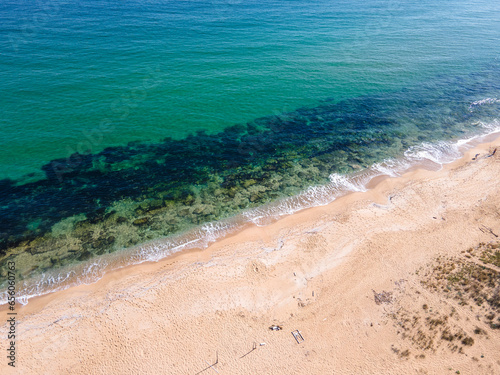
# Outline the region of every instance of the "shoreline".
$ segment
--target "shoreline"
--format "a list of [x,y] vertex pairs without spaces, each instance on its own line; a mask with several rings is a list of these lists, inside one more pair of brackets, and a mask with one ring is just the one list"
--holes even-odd
[[[50,292],[37,296],[29,298],[29,302],[33,302],[44,297],[57,293],[61,293],[82,286],[90,286],[98,283],[109,275],[111,279],[116,278],[112,275],[115,273],[123,274],[135,267],[147,266],[151,266],[158,263],[175,261],[177,258],[181,258],[178,262],[182,262],[184,256],[188,257],[188,263],[193,261],[192,256],[197,259],[199,253],[206,252],[211,254],[216,251],[218,243],[228,239],[253,228],[263,228],[271,226],[288,217],[292,216],[312,210],[319,209],[335,204],[340,204],[341,200],[353,194],[364,194],[366,193],[377,194],[376,190],[378,186],[387,180],[395,180],[408,178],[408,175],[415,172],[438,172],[447,167],[452,168],[457,162],[460,163],[462,159],[466,159],[468,153],[470,153],[476,148],[483,148],[489,145],[490,143],[500,139],[500,131],[489,134],[475,137],[464,144],[470,143],[471,147],[464,152],[463,156],[449,163],[444,163],[438,171],[423,168],[420,164],[413,166],[399,176],[395,177],[387,175],[376,176],[370,180],[366,186],[366,191],[349,191],[345,194],[338,197],[328,204],[304,208],[297,211],[291,214],[287,214],[274,221],[269,224],[261,226],[251,222],[247,222],[232,232],[228,233],[217,239],[206,247],[196,247],[178,251],[156,261],[152,260],[148,260],[137,263],[119,267],[110,271],[106,271],[99,279],[90,283],[84,283],[67,287],[61,290]],[[8,310],[7,303],[0,306],[0,312]],[[383,193],[380,197],[383,201]],[[23,307],[28,306],[27,302]],[[199,257],[203,259],[207,257]]]
[[[184,255],[189,258],[188,263],[194,261],[191,259],[192,255],[204,252],[211,253],[217,251],[210,248],[217,249],[217,244],[226,240],[254,227],[259,228],[269,227],[280,221],[285,219],[290,216],[296,215],[311,210],[320,209],[336,203],[341,204],[342,199],[353,194],[377,194],[376,190],[378,186],[387,180],[395,180],[407,178],[409,174],[420,171],[423,172],[439,172],[441,169],[454,166],[458,162],[465,158],[468,152],[478,147],[481,148],[486,146],[490,143],[500,139],[500,132],[494,132],[489,134],[476,136],[461,144],[459,143],[459,147],[465,144],[470,144],[470,148],[464,151],[462,157],[448,163],[443,163],[439,170],[435,170],[424,168],[422,163],[412,166],[403,173],[395,177],[386,174],[372,177],[366,185],[366,191],[348,191],[325,205],[321,205],[303,208],[290,214],[285,214],[277,219],[268,224],[258,225],[252,222],[246,222],[234,230],[218,238],[204,247],[195,247],[177,251],[158,260],[144,260],[140,262],[114,268],[109,271],[104,271],[104,274],[95,281],[64,287],[60,290],[52,291],[29,298],[28,303],[56,293],[61,293],[74,288],[82,287],[93,285],[106,278],[107,274],[113,279],[112,274],[125,272],[131,268],[152,265],[157,263],[174,261],[181,256],[181,262]],[[8,310],[7,303],[0,306],[0,312]],[[146,246],[158,242],[161,244],[162,240],[156,240],[142,245]],[[137,248],[133,246],[130,250]],[[29,305],[27,302],[23,307]],[[384,200],[381,195],[380,199]],[[192,259],[199,259],[195,257]]]
[[[219,349],[222,373],[241,374],[254,372],[280,375],[292,362],[295,370],[320,374],[335,363],[346,373],[396,373],[407,365],[405,361],[391,363],[391,342],[402,344],[387,322],[387,311],[374,304],[370,291],[394,288],[394,282],[401,279],[413,287],[417,284],[413,272],[437,255],[456,253],[491,237],[468,225],[484,217],[485,225],[495,225],[496,201],[486,201],[486,197],[498,197],[497,179],[500,168],[498,156],[486,158],[490,146],[499,147],[498,133],[494,138],[473,147],[465,152],[463,157],[436,171],[416,169],[394,178],[380,179],[369,191],[346,194],[327,205],[302,210],[263,227],[253,225],[219,240],[202,250],[186,250],[156,262],[129,266],[108,273],[95,283],[78,286],[30,299],[30,304],[17,308],[20,325],[20,344],[33,357],[20,359],[26,373],[48,373],[48,366],[54,366],[56,373],[104,373],[130,371],[134,368],[128,358],[147,361],[146,373],[195,373],[203,368],[203,360],[197,357],[210,358]],[[289,331],[300,329],[307,341],[301,346],[296,344],[288,331],[280,335],[266,329],[271,324],[283,325]],[[411,359],[412,368],[421,367],[437,374],[444,369],[436,365],[439,361],[429,356],[426,360]],[[238,358],[252,348],[252,341],[267,343],[258,349],[260,363]],[[113,369],[98,353],[111,352]],[[152,349],[159,351],[166,360],[159,363]],[[81,352],[82,344],[94,342],[96,346]],[[368,332],[372,326],[381,337]],[[453,361],[465,361],[464,357],[454,357]],[[486,343],[481,349],[489,353]],[[477,152],[481,157],[472,160]]]

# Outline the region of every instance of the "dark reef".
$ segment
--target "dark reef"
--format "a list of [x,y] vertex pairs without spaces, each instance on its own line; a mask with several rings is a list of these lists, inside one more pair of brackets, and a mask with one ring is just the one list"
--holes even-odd
[[[293,194],[309,186],[327,182],[330,173],[349,173],[389,157],[399,157],[409,147],[427,141],[446,140],[477,132],[477,122],[498,118],[500,104],[472,105],[475,101],[499,95],[500,76],[498,67],[493,66],[479,74],[459,78],[439,77],[431,84],[390,93],[355,98],[337,102],[326,102],[314,108],[301,108],[289,113],[257,119],[247,124],[232,126],[217,134],[199,132],[181,140],[167,139],[153,143],[131,143],[127,146],[108,148],[97,154],[74,154],[66,158],[54,160],[42,167],[46,179],[24,184],[9,180],[0,180],[0,264],[24,250],[37,255],[45,254],[39,269],[54,267],[73,261],[79,261],[153,238],[167,235],[194,225],[228,216],[240,210]],[[64,220],[73,217],[73,221],[65,227],[74,241],[54,230],[54,226]],[[67,249],[65,256],[54,255],[55,249]],[[25,270],[26,276],[39,266]],[[122,201],[121,210],[116,207]]]

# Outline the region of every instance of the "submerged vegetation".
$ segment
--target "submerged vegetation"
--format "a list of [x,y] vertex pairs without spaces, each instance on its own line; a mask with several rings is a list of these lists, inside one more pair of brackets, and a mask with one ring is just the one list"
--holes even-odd
[[483,120],[487,122],[498,115],[500,102],[478,104],[477,100],[491,94],[484,92],[482,79],[498,83],[499,68],[492,67],[481,75],[472,75],[466,78],[439,77],[431,84],[398,92],[354,98],[338,102],[327,102],[315,108],[304,108],[277,116],[264,117],[244,125],[235,125],[217,134],[197,133],[181,140],[167,139],[157,143],[131,143],[127,146],[108,148],[97,154],[74,154],[65,159],[54,160],[43,167],[46,179],[25,184],[10,180],[0,181],[0,268],[8,260],[17,259],[21,278],[71,263],[85,261],[97,255],[108,253],[153,239],[182,232],[201,224],[222,219],[273,200],[294,195],[310,186],[328,183],[331,173],[345,174],[361,170],[385,159],[400,157],[411,147],[427,142],[452,139],[479,131]]

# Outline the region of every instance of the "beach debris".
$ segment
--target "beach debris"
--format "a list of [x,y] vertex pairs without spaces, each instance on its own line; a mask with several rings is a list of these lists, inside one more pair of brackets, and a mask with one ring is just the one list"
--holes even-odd
[[261,343],[258,345],[263,346],[267,345],[265,344],[267,343]]
[[197,375],[211,368],[212,369],[218,374],[220,374],[219,373],[215,367],[218,363],[218,350],[216,353],[216,359],[214,363],[212,364],[205,360],[205,361],[208,365],[208,367],[207,367],[195,374],[196,375]]
[[496,237],[496,238],[500,237],[495,233],[494,233],[492,229],[485,226],[486,225],[480,225],[482,226],[478,228],[484,233],[489,233]]
[[477,158],[480,154],[479,153],[475,155],[472,159],[472,160],[476,160]]
[[314,234],[320,231],[321,228],[317,227],[319,228],[315,228],[305,232],[307,234]]
[[284,329],[281,326],[277,325],[272,325],[268,328],[273,331],[278,331]]
[[[239,358],[241,359],[243,358],[254,351],[255,350],[257,349],[257,343],[255,342],[253,342],[253,346],[251,350]],[[262,344],[261,345],[262,347]]]
[[308,297],[304,302],[301,298],[297,298],[297,302],[298,306],[302,308],[305,307],[311,303],[311,301]]
[[299,330],[295,330],[291,332],[291,333],[297,342],[299,344],[306,340],[302,337],[302,335],[300,331]]
[[490,157],[491,157],[495,155],[497,150],[497,148],[495,148],[491,154],[487,156]]
[[393,299],[392,292],[389,292],[383,291],[379,293],[377,293],[373,290],[372,290],[374,294],[374,299],[376,304],[379,305],[383,303],[392,303]]

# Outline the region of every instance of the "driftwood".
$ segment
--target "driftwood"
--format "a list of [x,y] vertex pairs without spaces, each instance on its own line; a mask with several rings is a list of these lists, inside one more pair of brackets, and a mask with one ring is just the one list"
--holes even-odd
[[489,233],[493,235],[494,237],[498,238],[499,236],[495,233],[494,233],[492,229],[485,226],[486,225],[480,225],[482,226],[478,228],[484,233]]

